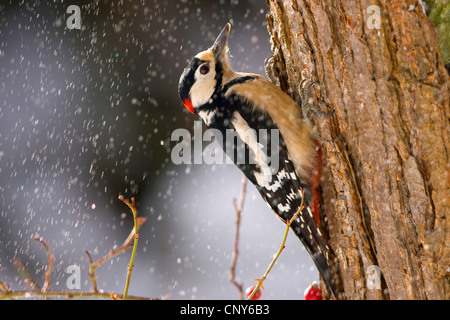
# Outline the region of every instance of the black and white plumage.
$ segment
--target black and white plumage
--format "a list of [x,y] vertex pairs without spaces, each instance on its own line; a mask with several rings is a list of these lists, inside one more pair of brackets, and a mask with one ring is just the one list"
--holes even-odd
[[[304,193],[304,203],[305,207],[291,226],[310,254],[324,280],[328,291],[337,297],[330,269],[329,256],[330,250],[321,233],[311,210],[311,205],[314,201],[316,181],[318,174],[319,157],[317,150],[318,145],[307,122],[301,120],[301,110],[294,100],[261,75],[235,72],[230,68],[227,59],[228,41],[231,25],[227,24],[211,48],[196,55],[184,70],[179,83],[179,94],[186,108],[191,112],[200,116],[208,128],[218,129],[222,134],[224,150],[259,191],[262,197],[283,222],[291,218],[299,210],[302,200],[302,189]],[[270,133],[262,137],[260,129],[271,130],[279,130],[278,145],[273,149]],[[236,130],[238,138],[233,141],[233,146],[226,145],[226,138],[228,130]],[[270,152],[278,152],[278,163],[271,163],[269,167],[267,161]],[[246,160],[244,163],[236,161],[236,153],[244,152]],[[264,137],[264,144],[269,150],[261,149],[261,142]],[[239,145],[244,148],[239,151]]]

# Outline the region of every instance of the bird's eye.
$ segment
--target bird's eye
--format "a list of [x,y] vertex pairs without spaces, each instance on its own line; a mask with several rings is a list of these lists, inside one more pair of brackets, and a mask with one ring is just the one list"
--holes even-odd
[[202,65],[200,68],[200,74],[205,75],[210,71],[208,70],[210,70],[208,65],[204,64],[206,65]]

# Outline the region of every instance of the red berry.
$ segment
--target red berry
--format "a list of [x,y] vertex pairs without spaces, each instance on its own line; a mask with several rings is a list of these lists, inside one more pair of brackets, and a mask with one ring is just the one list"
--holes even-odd
[[[261,298],[262,294],[260,287],[257,292],[256,292],[251,300],[259,300]],[[255,286],[251,286],[246,289],[246,297],[248,298],[252,293],[255,288]]]
[[307,300],[322,300],[322,294],[321,290],[318,285],[315,281],[305,290],[304,295],[304,299]]

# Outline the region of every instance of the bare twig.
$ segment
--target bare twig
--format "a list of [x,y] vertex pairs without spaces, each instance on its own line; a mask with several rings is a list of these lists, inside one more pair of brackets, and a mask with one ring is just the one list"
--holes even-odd
[[[24,281],[29,290],[12,291],[8,285],[0,281],[0,300],[5,299],[43,297],[43,298],[54,297],[64,297],[68,299],[77,298],[110,298],[118,300],[124,299],[131,300],[160,300],[158,299],[145,297],[122,295],[102,291],[98,289],[95,273],[95,269],[103,264],[115,256],[123,252],[130,247],[133,246],[132,241],[136,242],[139,229],[146,220],[144,217],[137,218],[134,214],[134,227],[125,241],[121,246],[115,250],[111,250],[107,255],[94,262],[89,251],[85,250],[89,260],[90,268],[89,273],[92,283],[92,291],[50,291],[47,289],[51,286],[50,277],[54,260],[54,257],[47,242],[39,237],[33,237],[33,239],[40,242],[44,246],[48,256],[48,262],[47,269],[44,276],[44,285],[41,289],[29,272],[21,260],[17,258],[12,261],[13,266]],[[131,205],[135,208],[133,198]],[[161,299],[166,299],[170,296],[167,295]],[[129,280],[129,275],[126,276]]]
[[131,257],[130,262],[127,269],[127,274],[125,287],[123,297],[124,301],[127,297],[130,281],[132,270],[134,266],[134,260],[136,252],[137,245],[139,237],[137,223],[137,210],[135,204],[135,199],[133,196],[131,199],[131,203],[125,199],[121,194],[118,198],[122,201],[131,209],[133,215],[134,223],[134,240],[132,253]]
[[244,298],[244,292],[243,285],[237,282],[235,274],[237,262],[239,251],[239,238],[240,232],[241,216],[246,195],[246,188],[248,179],[244,176],[241,182],[241,188],[239,202],[238,204],[236,199],[233,199],[233,204],[235,208],[236,216],[236,223],[234,243],[234,247],[232,255],[231,263],[230,268],[230,282],[237,288],[239,292],[240,298],[242,301]]
[[1,291],[5,292],[6,293],[10,291],[10,287],[2,282],[0,280],[0,287]]
[[96,266],[94,265],[92,257],[88,250],[85,250],[86,255],[87,254],[90,265],[89,275],[91,279],[92,284],[92,288],[93,292],[98,292],[97,281],[96,282],[95,270]]
[[284,249],[290,227],[293,221],[297,218],[300,213],[304,208],[304,190],[301,190],[301,199],[300,209],[295,213],[291,219],[286,221],[286,228],[283,240],[281,245],[278,251],[274,257],[268,268],[262,278],[258,279],[254,279],[254,281],[258,281],[258,283],[255,287],[252,292],[248,297],[247,300],[252,300],[253,297],[258,291],[260,287],[264,290],[264,288],[262,285],[265,280],[270,272],[281,253]]
[[[122,296],[115,293],[106,292],[100,291],[95,292],[91,291],[75,291],[71,292],[63,291],[46,291],[48,292],[23,290],[21,291],[9,291],[4,293],[0,291],[0,300],[4,299],[19,298],[29,298],[42,297],[46,298],[51,297],[64,297],[67,299],[79,298],[83,299],[92,298],[110,298],[118,300],[122,300]],[[161,300],[158,298],[154,298],[135,296],[131,296],[127,296],[127,300]],[[167,296],[162,298],[162,300],[167,299]]]
[[90,266],[89,276],[90,276],[92,284],[93,292],[99,292],[96,281],[95,270],[98,266],[102,266],[106,262],[115,256],[123,252],[134,245],[131,242],[135,237],[136,232],[139,230],[142,225],[147,219],[144,217],[140,217],[136,219],[136,224],[123,244],[118,248],[114,250],[110,250],[108,254],[98,260],[94,262],[91,255],[88,250],[85,250],[89,260]]
[[41,243],[44,247],[47,253],[48,259],[47,269],[44,275],[44,284],[41,290],[42,292],[46,292],[50,286],[51,284],[50,280],[53,263],[55,258],[54,257],[47,242],[43,240],[43,238],[35,236],[32,239]]
[[[115,256],[123,252],[134,245],[130,242],[134,239],[135,235],[135,229],[134,227],[125,241],[120,247],[115,250],[110,250],[110,252],[106,255],[93,263],[92,262],[92,266],[94,267],[94,269],[99,266],[102,266],[105,262],[109,260]],[[140,218],[136,218],[136,229],[139,230],[139,229],[146,220],[146,218],[144,217],[138,217]]]

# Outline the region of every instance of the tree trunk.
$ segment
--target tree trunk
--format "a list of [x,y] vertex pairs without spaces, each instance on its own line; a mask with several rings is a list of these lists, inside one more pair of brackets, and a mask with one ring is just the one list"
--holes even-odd
[[[298,101],[302,90],[302,80],[317,81],[312,91],[313,104],[325,112],[336,111],[332,117],[325,119],[317,117],[313,119],[321,140],[325,161],[321,186],[330,242],[339,268],[343,297],[349,299],[450,299],[450,194],[449,137],[450,97],[449,78],[439,52],[435,28],[422,10],[421,4],[416,0],[347,1],[343,0],[266,0],[270,10],[268,25],[274,55],[278,62],[280,86]],[[373,282],[377,270],[381,271],[380,283]]]

